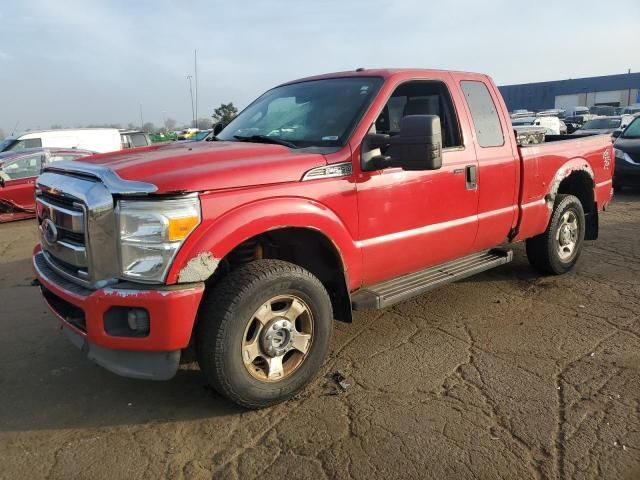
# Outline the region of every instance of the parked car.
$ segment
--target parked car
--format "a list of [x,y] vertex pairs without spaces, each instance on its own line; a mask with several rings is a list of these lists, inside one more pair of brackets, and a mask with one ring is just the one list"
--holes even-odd
[[640,116],[637,116],[619,135],[614,144],[615,152],[615,170],[613,184],[616,191],[620,191],[627,186],[640,186]]
[[615,107],[607,105],[597,105],[590,107],[589,112],[594,115],[599,116],[604,116],[608,117],[616,115]]
[[[565,117],[574,117],[579,116],[583,117],[586,116],[591,116],[590,112],[588,107],[584,106],[572,106],[574,107],[569,107],[565,108]],[[586,120],[590,119],[590,117],[588,117]]]
[[567,129],[567,133],[570,134],[577,130],[584,124],[584,120],[582,116],[571,116],[563,118],[563,122],[566,124]]
[[149,146],[152,143],[148,133],[142,131],[134,130],[120,130],[121,144],[121,149],[125,149],[143,147]]
[[186,141],[201,141],[205,140],[211,135],[213,130],[211,129],[207,129],[205,130],[201,130],[199,131],[195,134],[188,140]]
[[539,111],[535,116],[541,117],[546,116],[550,116],[557,117],[561,119],[565,118],[565,111],[561,109],[551,109],[547,110]]
[[11,151],[35,148],[71,148],[87,150],[102,153],[120,150],[122,148],[121,143],[121,137],[119,131],[113,128],[87,128],[85,129],[64,129],[44,130],[29,132],[14,138],[6,138],[0,145],[0,151]]
[[[586,240],[597,238],[599,217],[612,199],[613,145],[605,134],[583,138],[556,135],[540,145],[518,146],[505,104],[495,84],[487,75],[440,70],[359,70],[301,79],[280,85],[253,102],[210,141],[162,145],[133,156],[119,152],[50,165],[36,181],[36,204],[52,206],[39,210],[40,244],[33,251],[33,263],[43,297],[73,343],[89,358],[117,374],[139,378],[170,379],[177,371],[182,350],[193,341],[202,373],[217,392],[250,409],[268,406],[295,396],[321,368],[329,350],[333,319],[351,321],[352,309],[384,308],[454,281],[512,261],[513,251],[498,246],[525,240],[528,262],[546,274],[562,274],[574,268]],[[74,242],[62,241],[60,231],[74,235]]]
[[546,134],[551,135],[558,135],[566,133],[566,126],[557,117],[551,116],[544,116],[540,117],[530,117],[512,118],[512,126],[538,126],[546,128]]
[[0,222],[35,217],[34,180],[42,171],[45,166],[59,161],[72,160],[94,154],[90,151],[74,149],[42,148],[38,149],[24,149],[0,153]]
[[574,132],[574,135],[606,134],[612,134],[616,129],[620,128],[622,120],[621,116],[614,116],[612,117],[603,117],[595,118],[584,123],[579,129]]
[[517,109],[512,112],[511,112],[510,116],[511,118],[515,118],[528,117],[535,116],[535,113],[527,110],[525,109]]
[[635,114],[640,113],[640,104],[634,104],[624,108],[623,113],[624,114]]

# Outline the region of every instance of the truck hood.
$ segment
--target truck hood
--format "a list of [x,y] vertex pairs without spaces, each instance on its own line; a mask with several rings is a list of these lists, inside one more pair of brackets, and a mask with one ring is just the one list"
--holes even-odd
[[323,154],[301,152],[279,145],[241,142],[194,142],[167,144],[96,155],[69,162],[61,162],[54,164],[53,169],[98,171],[107,169],[125,181],[146,183],[156,186],[155,193],[161,194],[175,192],[193,192],[297,181],[309,170],[327,164]]

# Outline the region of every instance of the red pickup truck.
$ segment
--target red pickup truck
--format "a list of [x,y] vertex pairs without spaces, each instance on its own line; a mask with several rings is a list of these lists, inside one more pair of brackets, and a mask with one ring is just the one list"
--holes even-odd
[[34,250],[33,263],[44,298],[72,341],[92,360],[118,374],[139,378],[168,379],[177,372],[182,350],[193,342],[202,371],[214,389],[245,407],[258,408],[292,397],[315,375],[328,353],[333,319],[350,322],[353,309],[382,308],[445,284],[511,261],[510,243],[525,240],[529,263],[545,274],[562,274],[573,268],[585,241],[597,238],[599,214],[612,199],[613,152],[610,137],[547,137],[545,143],[519,147],[503,100],[490,77],[480,74],[430,70],[360,70],[299,79],[272,89],[253,102],[210,141],[158,146],[100,155],[49,165],[36,182],[36,206],[41,242]]

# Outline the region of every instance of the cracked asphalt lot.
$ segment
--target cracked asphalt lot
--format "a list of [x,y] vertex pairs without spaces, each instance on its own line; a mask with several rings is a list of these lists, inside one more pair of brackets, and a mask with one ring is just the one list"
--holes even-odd
[[[331,355],[319,377],[297,399],[263,411],[243,411],[207,390],[196,364],[186,364],[172,381],[155,383],[119,378],[90,363],[63,337],[31,282],[30,253],[36,237],[33,220],[0,226],[0,479],[142,478],[320,479],[324,478],[495,479],[640,479],[640,192],[621,194],[601,218],[600,240],[588,244],[574,272],[560,277],[540,277],[528,265],[521,245],[515,247],[515,262],[383,311],[358,313],[352,325],[336,323]],[[342,394],[327,376],[338,370],[351,386]]]

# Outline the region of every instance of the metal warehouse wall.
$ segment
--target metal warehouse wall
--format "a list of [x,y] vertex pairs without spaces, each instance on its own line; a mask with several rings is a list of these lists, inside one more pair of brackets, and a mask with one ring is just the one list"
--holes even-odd
[[[594,98],[593,92],[605,92],[640,89],[640,73],[625,74],[594,77],[524,84],[501,86],[499,88],[510,111],[517,109],[540,110],[554,108],[556,96],[564,95],[585,94],[583,98]],[[630,104],[638,101],[632,91]]]

